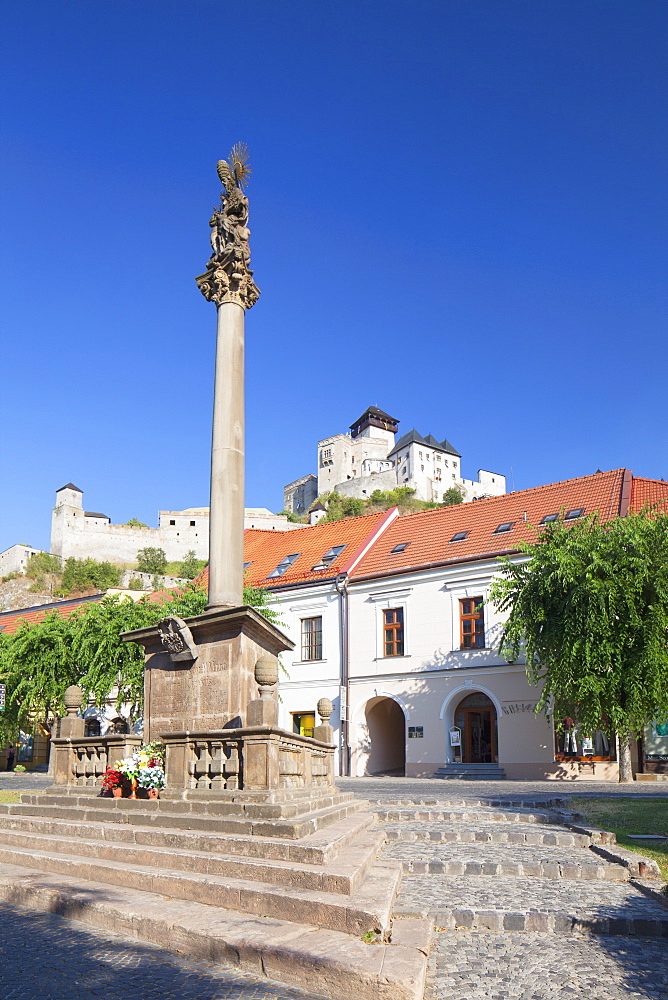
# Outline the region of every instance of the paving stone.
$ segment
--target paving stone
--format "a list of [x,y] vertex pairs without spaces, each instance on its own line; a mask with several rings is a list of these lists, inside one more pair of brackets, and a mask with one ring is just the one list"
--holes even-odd
[[563,938],[550,934],[533,933],[453,931],[435,934],[431,952],[425,1000],[598,1000],[665,1000],[668,995],[668,942],[653,942],[649,948],[646,941],[612,937],[591,938],[574,936]]
[[317,995],[281,985],[205,961],[187,960],[156,947],[127,941],[117,935],[101,932],[56,915],[35,913],[0,903],[0,995],[5,1000],[77,1000],[126,1000],[130,996],[146,1000],[316,1000]]

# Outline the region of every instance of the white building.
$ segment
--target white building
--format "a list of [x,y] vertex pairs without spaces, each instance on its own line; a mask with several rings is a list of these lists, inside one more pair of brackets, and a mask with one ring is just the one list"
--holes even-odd
[[484,770],[511,778],[617,780],[616,751],[601,732],[557,737],[553,725],[535,711],[539,691],[528,683],[523,664],[505,660],[497,650],[503,622],[493,605],[485,603],[502,554],[520,559],[519,541],[536,541],[542,525],[562,514],[568,521],[598,510],[604,520],[639,509],[646,500],[668,499],[668,484],[638,479],[622,469],[492,498],[398,517],[397,510],[302,528],[286,538],[245,533],[249,582],[269,589],[284,629],[295,642],[295,650],[282,658],[286,674],[280,680],[282,726],[306,732],[314,724],[317,699],[330,696],[336,708],[333,717],[343,773],[404,773],[410,776],[430,776],[462,767]]
[[[80,559],[91,558],[116,564],[136,564],[138,550],[148,547],[163,549],[168,561],[182,561],[191,550],[198,559],[208,559],[209,528],[209,507],[196,507],[178,511],[159,511],[159,527],[155,528],[143,525],[113,524],[106,514],[85,511],[83,507],[83,492],[71,483],[56,491],[56,504],[52,513],[51,552],[64,560],[70,557]],[[244,527],[267,530],[288,531],[295,527],[284,515],[275,515],[265,508],[248,508],[245,512]]]
[[29,561],[32,556],[40,553],[42,550],[25,545],[16,544],[0,553],[0,578],[14,573],[21,574],[25,572]]
[[[340,433],[318,442],[317,495],[334,491],[349,496],[368,499],[375,490],[390,490],[403,486],[413,489],[418,499],[441,502],[444,492],[454,486],[460,490],[464,500],[500,495],[506,491],[505,476],[480,469],[476,481],[463,478],[461,474],[461,456],[447,440],[439,441],[430,434],[423,438],[414,428],[395,441],[399,421],[373,405],[351,426],[349,434]],[[295,506],[296,486],[306,482],[308,476],[285,487],[284,494],[285,509],[302,514]]]

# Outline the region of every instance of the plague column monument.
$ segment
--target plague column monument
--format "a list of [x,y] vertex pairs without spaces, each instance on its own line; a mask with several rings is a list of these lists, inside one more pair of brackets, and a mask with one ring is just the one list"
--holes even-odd
[[248,200],[243,189],[250,172],[245,145],[236,144],[227,160],[220,160],[216,168],[223,187],[220,204],[210,219],[212,253],[205,272],[196,279],[201,293],[217,307],[217,337],[211,466],[209,587],[207,611],[185,621],[170,615],[154,627],[126,633],[124,639],[141,643],[146,650],[144,739],[163,738],[167,744],[167,790],[189,789],[198,792],[270,792],[281,789],[331,788],[333,781],[332,729],[327,722],[333,708],[327,698],[320,701],[322,724],[311,739],[278,729],[278,654],[294,645],[284,634],[253,608],[243,605],[244,427],[244,314],[260,297],[250,266]]

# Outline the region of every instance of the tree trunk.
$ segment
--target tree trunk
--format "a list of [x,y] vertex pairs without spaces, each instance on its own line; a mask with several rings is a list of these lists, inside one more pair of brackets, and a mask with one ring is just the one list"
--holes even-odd
[[619,782],[624,783],[633,782],[633,777],[631,759],[631,737],[619,737]]

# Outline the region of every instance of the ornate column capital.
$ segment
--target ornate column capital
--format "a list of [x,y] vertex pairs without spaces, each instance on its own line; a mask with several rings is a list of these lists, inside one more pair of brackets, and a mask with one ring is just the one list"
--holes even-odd
[[234,302],[246,309],[251,308],[259,298],[260,292],[253,280],[253,272],[250,268],[250,231],[247,226],[249,210],[248,199],[242,190],[252,169],[248,164],[248,152],[245,144],[237,143],[232,149],[228,159],[219,161],[217,165],[218,174],[223,186],[220,208],[214,208],[210,221],[212,254],[208,262],[206,272],[195,279],[200,290],[206,299],[219,305],[225,302]]

